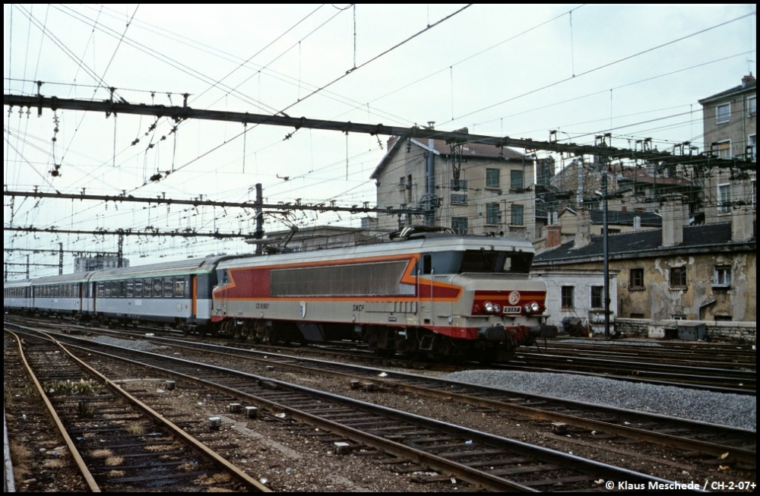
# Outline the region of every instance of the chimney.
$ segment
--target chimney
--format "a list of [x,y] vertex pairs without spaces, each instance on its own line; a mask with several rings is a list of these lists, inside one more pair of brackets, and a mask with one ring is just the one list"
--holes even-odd
[[684,212],[682,195],[678,194],[672,194],[663,196],[662,215],[662,247],[671,247],[683,244],[683,230],[685,217]]
[[750,208],[746,206],[740,206],[732,210],[731,231],[731,240],[734,242],[742,242],[749,241],[753,236],[753,229],[752,216]]
[[546,225],[546,249],[556,247],[561,245],[561,226],[557,225]]
[[577,228],[573,249],[578,249],[590,244],[591,238],[590,229],[591,225],[590,218],[590,210],[586,207],[581,207],[578,209]]
[[750,83],[755,82],[755,80],[750,71],[750,74],[743,77],[742,80],[742,86],[745,87]]

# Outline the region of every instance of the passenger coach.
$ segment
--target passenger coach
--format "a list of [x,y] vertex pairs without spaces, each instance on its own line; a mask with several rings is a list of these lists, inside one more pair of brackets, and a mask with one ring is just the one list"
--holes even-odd
[[211,300],[211,289],[216,282],[215,266],[223,257],[211,257],[203,259],[190,259],[183,261],[113,269],[93,273],[86,288],[85,297],[88,303],[87,313],[100,320],[114,320],[137,324],[143,322],[162,322],[180,329],[191,330],[197,328],[203,331],[210,322]]

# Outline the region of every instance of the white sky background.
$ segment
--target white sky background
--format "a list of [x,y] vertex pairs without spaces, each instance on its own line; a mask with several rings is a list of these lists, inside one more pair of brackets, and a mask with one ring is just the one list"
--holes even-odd
[[[194,108],[270,114],[283,110],[292,117],[404,126],[434,124],[447,132],[467,125],[471,133],[549,140],[549,130],[560,129],[560,139],[593,145],[594,135],[612,130],[614,147],[630,148],[633,140],[651,137],[660,151],[689,140],[704,150],[700,99],[736,86],[749,71],[756,75],[756,5],[474,5],[371,62],[361,65],[463,7],[451,5],[311,5],[157,6],[4,5],[4,93],[34,95],[40,79],[44,96],[105,100],[110,85],[130,103],[182,105],[182,93],[191,93],[187,104]],[[243,139],[243,124],[187,120],[170,136],[171,122],[161,118],[154,132],[149,130],[154,117],[44,110],[41,117],[4,108],[4,184],[8,190],[78,193],[147,196],[189,199],[199,196],[218,201],[254,200],[254,183],[263,183],[265,202],[319,203],[334,199],[342,206],[376,204],[375,184],[368,178],[381,159],[388,138],[363,135],[301,129],[288,140],[282,140],[294,128],[250,125]],[[193,228],[201,232],[253,232],[252,210],[241,220],[239,209],[198,208],[113,204],[90,201],[14,199],[4,198],[4,225],[67,229],[143,229],[149,225],[165,230]],[[250,252],[252,248],[240,241],[126,236],[125,255],[133,265],[218,253]],[[52,249],[116,251],[117,237],[4,232],[5,247]],[[296,213],[290,220],[302,227],[326,224],[359,227],[361,215]],[[26,252],[5,252],[4,262],[24,263]],[[30,256],[31,263],[58,263],[48,252]],[[157,183],[145,182],[154,173],[173,169],[179,169]],[[57,274],[57,268],[32,268],[31,277]],[[355,64],[361,67],[322,91],[311,93],[346,74]],[[266,230],[286,228],[271,215]],[[54,163],[61,163],[60,178],[49,175]],[[67,255],[65,273],[73,269],[71,257]]]

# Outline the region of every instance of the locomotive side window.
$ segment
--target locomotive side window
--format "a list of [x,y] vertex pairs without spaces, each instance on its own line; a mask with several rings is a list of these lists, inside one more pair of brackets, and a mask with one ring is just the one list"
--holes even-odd
[[432,259],[431,255],[423,255],[422,259],[423,263],[422,262],[423,270],[423,274],[430,274],[432,271]]
[[166,298],[171,298],[173,293],[173,278],[171,277],[165,277],[164,280],[164,290],[163,297]]
[[156,298],[160,298],[162,294],[162,289],[163,285],[162,280],[161,278],[154,278],[153,281],[153,297]]

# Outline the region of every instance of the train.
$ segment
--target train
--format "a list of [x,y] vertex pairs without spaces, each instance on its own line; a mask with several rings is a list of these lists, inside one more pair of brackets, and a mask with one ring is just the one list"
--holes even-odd
[[535,250],[529,241],[502,237],[462,235],[417,227],[408,227],[392,235],[393,241],[339,248],[254,255],[228,255],[8,282],[4,285],[4,308],[6,312],[30,312],[128,324],[158,323],[190,333],[219,335],[268,344],[308,344],[341,341],[363,342],[374,353],[386,356],[400,355],[443,361],[475,360],[484,363],[509,361],[519,347],[533,344],[538,337],[556,337],[558,327],[546,324],[546,289],[543,282],[528,278]]

